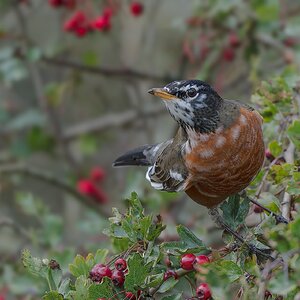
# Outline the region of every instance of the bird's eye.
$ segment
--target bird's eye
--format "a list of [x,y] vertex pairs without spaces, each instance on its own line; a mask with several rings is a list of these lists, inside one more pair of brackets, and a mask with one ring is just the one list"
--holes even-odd
[[192,98],[196,96],[197,94],[197,93],[196,89],[192,88],[188,90],[187,93],[188,97]]

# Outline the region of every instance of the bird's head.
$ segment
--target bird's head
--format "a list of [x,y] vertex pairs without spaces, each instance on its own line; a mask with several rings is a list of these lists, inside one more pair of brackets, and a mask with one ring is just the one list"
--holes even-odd
[[199,80],[184,80],[182,81],[174,81],[162,88],[154,88],[149,90],[149,93],[159,97],[163,100],[167,108],[171,115],[184,129],[189,128],[205,133],[213,131],[217,128],[219,120],[219,112],[223,99],[213,90],[209,84]]

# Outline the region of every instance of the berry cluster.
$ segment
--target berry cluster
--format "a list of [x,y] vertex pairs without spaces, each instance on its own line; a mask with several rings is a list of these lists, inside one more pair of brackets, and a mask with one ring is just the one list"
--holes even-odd
[[[96,264],[92,269],[90,272],[90,279],[96,283],[100,283],[104,277],[106,277],[110,278],[115,287],[122,287],[124,284],[125,280],[125,276],[127,272],[127,263],[125,259],[121,258],[120,258],[115,261],[113,270],[106,265],[102,264]],[[124,292],[125,299],[136,300],[137,300],[136,296],[133,293],[124,291],[126,292]],[[107,300],[104,298],[99,298],[99,300]],[[138,298],[140,294],[140,292],[139,291],[138,294]]]
[[[199,266],[201,265],[210,263],[210,258],[205,255],[199,255],[197,256],[191,253],[187,253],[187,254],[182,255],[180,261],[180,267],[185,270],[190,271],[194,270],[198,270]],[[200,300],[207,300],[211,298],[211,292],[208,284],[206,283],[200,283],[197,288],[196,291],[196,298]],[[168,280],[168,278],[173,277],[174,279],[178,279],[178,275],[175,270],[168,269],[164,274],[164,278],[163,276],[164,281]],[[169,258],[166,262],[167,265],[170,266],[170,263]]]
[[89,178],[85,178],[78,181],[77,184],[77,188],[78,192],[86,196],[90,197],[98,203],[106,203],[107,201],[107,196],[99,186],[99,185],[103,180],[105,177],[105,173],[103,169],[99,167],[96,167],[92,169],[90,173]]
[[[112,18],[115,13],[119,10],[119,4],[112,4],[109,6],[105,6],[101,14],[96,17],[90,17],[90,14],[82,10],[76,10],[65,22],[63,27],[65,32],[69,32],[74,34],[78,37],[83,37],[90,33],[97,31],[103,32],[107,32],[111,29],[112,25]],[[76,8],[77,2],[76,0],[48,0],[49,4],[54,8],[65,7],[69,9],[73,9]],[[136,17],[140,16],[144,12],[144,7],[141,3],[137,1],[133,1],[130,5],[130,11],[133,16]]]

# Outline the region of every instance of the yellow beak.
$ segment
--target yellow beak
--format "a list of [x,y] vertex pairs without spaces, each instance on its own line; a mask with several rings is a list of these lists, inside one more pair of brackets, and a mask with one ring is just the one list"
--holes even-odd
[[175,96],[167,92],[162,88],[153,88],[148,91],[148,93],[149,93],[155,96],[162,98],[164,100],[174,100]]

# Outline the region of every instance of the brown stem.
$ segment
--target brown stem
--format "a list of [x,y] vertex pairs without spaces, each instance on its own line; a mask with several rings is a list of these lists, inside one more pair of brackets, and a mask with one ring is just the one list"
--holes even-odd
[[0,166],[0,175],[9,174],[19,174],[37,179],[43,181],[56,187],[68,193],[73,196],[75,200],[95,211],[107,219],[110,215],[105,212],[100,205],[96,203],[91,199],[82,195],[76,191],[73,187],[66,182],[55,177],[51,174],[44,171],[39,170],[19,164],[10,164],[8,165],[4,165]]

